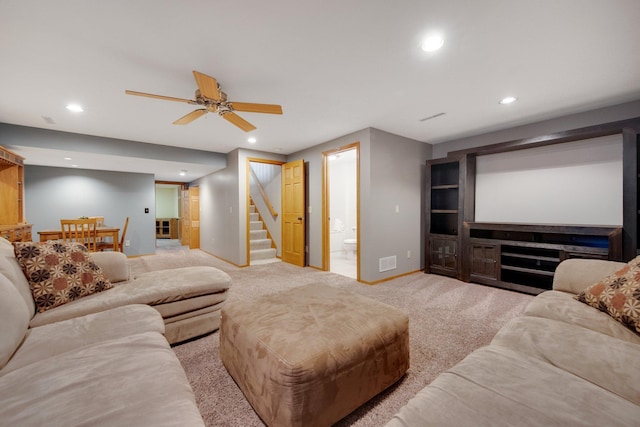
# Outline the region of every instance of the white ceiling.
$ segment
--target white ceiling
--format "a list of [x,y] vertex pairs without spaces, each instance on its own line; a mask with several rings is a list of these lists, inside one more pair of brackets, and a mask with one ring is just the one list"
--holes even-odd
[[[367,127],[373,127],[428,143],[434,143],[640,99],[640,0],[396,0],[245,0],[230,2],[195,0],[58,0],[0,0],[0,122],[85,134],[226,153],[238,147],[289,154]],[[171,123],[193,109],[192,105],[125,95],[125,89],[191,99],[196,88],[192,69],[216,77],[232,101],[282,104],[284,115],[239,113],[256,126],[256,145],[248,145],[246,133],[211,113],[183,127]],[[428,55],[419,48],[424,35],[438,32],[445,38],[444,48]],[[37,155],[32,148],[26,163],[46,164],[53,154]],[[85,113],[71,113],[63,107],[72,101],[84,105]],[[506,107],[497,103],[506,94],[518,97],[517,102]],[[114,161],[122,170],[122,160],[100,158],[103,170]],[[428,121],[419,120],[443,112],[447,114]]]

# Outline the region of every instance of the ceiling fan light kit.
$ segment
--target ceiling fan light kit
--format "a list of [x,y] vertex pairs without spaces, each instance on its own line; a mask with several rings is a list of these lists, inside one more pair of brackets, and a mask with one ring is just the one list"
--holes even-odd
[[190,123],[208,112],[217,113],[227,121],[247,132],[257,129],[256,127],[235,113],[235,111],[272,114],[282,114],[282,106],[273,104],[263,104],[240,102],[233,102],[229,101],[226,93],[222,91],[220,86],[216,79],[212,77],[194,70],[193,73],[198,88],[195,92],[195,99],[192,100],[188,99],[171,97],[128,90],[125,91],[125,94],[186,103],[203,107],[193,111],[173,122],[176,125],[185,125]]

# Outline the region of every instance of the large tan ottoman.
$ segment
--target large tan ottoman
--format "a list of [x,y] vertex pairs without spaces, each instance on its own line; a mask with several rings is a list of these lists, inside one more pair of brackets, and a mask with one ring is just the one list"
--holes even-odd
[[220,356],[225,366],[259,416],[268,426],[330,426],[402,377],[409,367],[409,349],[408,318],[406,314],[393,307],[339,288],[321,284],[312,284],[252,300],[227,303],[222,309],[220,332]]

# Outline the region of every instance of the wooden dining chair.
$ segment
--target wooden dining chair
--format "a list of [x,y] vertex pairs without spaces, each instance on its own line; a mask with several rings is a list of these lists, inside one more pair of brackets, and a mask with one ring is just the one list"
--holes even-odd
[[97,249],[97,235],[96,231],[97,227],[97,222],[95,218],[85,218],[81,219],[61,219],[62,239],[69,243],[78,243],[82,244],[87,248],[89,252],[95,252]]
[[[129,217],[126,217],[119,243],[119,251],[124,253],[124,248],[125,238],[128,226],[129,221]],[[103,241],[105,242],[97,242],[97,250],[101,251],[108,250],[114,250],[113,242],[109,242]]]

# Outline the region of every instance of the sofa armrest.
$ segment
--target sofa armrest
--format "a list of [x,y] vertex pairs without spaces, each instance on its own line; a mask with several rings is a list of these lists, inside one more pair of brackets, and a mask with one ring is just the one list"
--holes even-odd
[[593,259],[579,259],[568,259],[561,262],[558,266],[555,272],[553,282],[553,290],[562,291],[577,294],[591,285],[603,279],[624,267],[627,264],[619,262]]
[[123,281],[128,281],[130,278],[130,267],[126,255],[119,252],[96,252],[91,254],[92,257],[96,264],[101,267],[106,277],[110,282],[115,283]]

